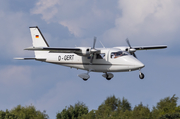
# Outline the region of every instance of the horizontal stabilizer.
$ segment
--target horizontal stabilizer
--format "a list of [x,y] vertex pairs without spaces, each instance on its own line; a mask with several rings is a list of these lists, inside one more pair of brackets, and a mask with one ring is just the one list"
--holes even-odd
[[47,59],[45,58],[15,58],[13,59],[20,60],[34,60],[45,61]]
[[13,59],[20,60],[35,60],[37,58],[15,58]]

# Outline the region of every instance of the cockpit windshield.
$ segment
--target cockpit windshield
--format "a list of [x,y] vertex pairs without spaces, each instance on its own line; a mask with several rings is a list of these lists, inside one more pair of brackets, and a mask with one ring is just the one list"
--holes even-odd
[[128,55],[128,53],[124,51],[119,51],[115,52],[111,52],[111,58],[113,59],[123,56]]

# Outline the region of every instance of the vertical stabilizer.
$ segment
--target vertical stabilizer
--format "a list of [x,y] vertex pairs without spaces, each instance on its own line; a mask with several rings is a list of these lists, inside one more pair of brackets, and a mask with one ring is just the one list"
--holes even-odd
[[37,26],[35,27],[30,27],[31,36],[33,41],[33,47],[49,47],[49,46],[43,35],[38,27]]
[[[43,35],[40,30],[37,26],[33,27],[29,27],[30,29],[32,40],[33,47],[49,47],[49,46]],[[35,56],[37,59],[40,58],[46,58],[48,53],[48,51],[33,51],[35,52]]]

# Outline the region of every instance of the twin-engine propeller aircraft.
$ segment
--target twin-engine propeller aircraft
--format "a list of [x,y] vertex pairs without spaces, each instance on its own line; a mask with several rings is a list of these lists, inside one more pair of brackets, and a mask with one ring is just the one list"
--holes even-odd
[[77,75],[85,81],[89,79],[90,78],[89,73],[90,72],[101,72],[105,74],[101,75],[108,80],[109,80],[115,76],[109,72],[123,72],[130,71],[139,70],[139,78],[142,79],[144,78],[144,74],[140,71],[144,66],[144,64],[140,62],[137,58],[135,54],[136,50],[140,50],[161,49],[166,48],[168,47],[164,45],[156,46],[135,47],[131,47],[131,46],[128,39],[126,39],[128,46],[129,47],[124,47],[102,48],[95,48],[96,41],[95,37],[94,40],[93,47],[76,47],[72,48],[58,47],[50,47],[42,34],[39,28],[37,26],[35,27],[30,27],[31,37],[32,35],[32,41],[33,47],[26,48],[25,50],[30,50],[34,51],[36,57],[32,58],[16,58],[14,59],[29,60],[34,60],[39,61],[56,64],[65,66],[78,69],[86,70],[88,72],[86,73],[85,73]]

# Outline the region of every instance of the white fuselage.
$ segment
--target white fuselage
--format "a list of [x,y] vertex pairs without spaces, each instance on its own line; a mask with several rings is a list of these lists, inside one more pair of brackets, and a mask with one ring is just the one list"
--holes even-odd
[[73,68],[75,68],[89,71],[100,72],[120,72],[129,71],[138,70],[144,67],[144,64],[143,64],[138,60],[134,57],[132,55],[128,54],[114,58],[112,55],[112,53],[117,52],[122,50],[115,48],[109,48],[111,49],[105,48],[107,49],[103,48],[102,47],[100,55],[101,54],[104,56],[96,56],[100,54],[95,54],[93,59],[93,63],[91,65],[90,60],[90,56],[89,58],[85,56],[80,56],[74,53],[57,53],[49,52],[46,58],[46,60],[45,62],[57,64]]

